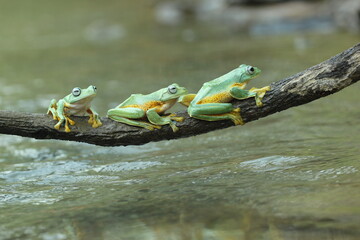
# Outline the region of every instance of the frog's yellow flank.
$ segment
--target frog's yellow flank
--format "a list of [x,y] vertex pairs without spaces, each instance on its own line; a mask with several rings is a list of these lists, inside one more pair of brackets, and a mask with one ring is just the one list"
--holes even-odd
[[162,101],[149,101],[143,104],[133,104],[125,106],[119,107],[122,108],[136,108],[144,110],[146,112],[147,110],[155,108],[156,112],[160,114],[164,113],[167,110],[175,103],[177,99],[172,99],[174,100]]
[[222,92],[209,96],[205,97],[196,104],[216,103],[220,103],[229,102],[232,100],[232,97],[229,92]]
[[136,108],[141,109],[145,111],[146,111],[152,108],[156,108],[162,105],[163,103],[160,101],[151,101],[147,102],[143,104],[132,104],[124,106],[120,106],[119,108]]

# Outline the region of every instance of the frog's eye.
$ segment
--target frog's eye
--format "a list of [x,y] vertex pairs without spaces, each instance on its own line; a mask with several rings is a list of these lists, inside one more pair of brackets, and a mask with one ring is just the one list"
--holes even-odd
[[169,93],[174,94],[177,92],[177,88],[173,85],[168,86],[168,89]]
[[97,91],[97,87],[95,86],[93,86],[93,90],[96,92]]
[[81,89],[78,87],[77,87],[73,89],[72,92],[73,96],[77,97],[78,96],[81,94]]
[[250,66],[248,66],[247,69],[248,74],[250,74],[251,75],[255,73],[255,71],[254,67]]

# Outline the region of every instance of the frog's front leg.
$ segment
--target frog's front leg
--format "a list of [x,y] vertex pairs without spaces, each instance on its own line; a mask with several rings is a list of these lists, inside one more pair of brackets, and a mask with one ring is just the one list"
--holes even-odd
[[191,102],[196,96],[196,94],[185,94],[187,95],[183,95],[179,97],[178,102],[187,107],[189,106]]
[[58,120],[58,117],[56,109],[57,109],[57,103],[56,99],[52,99],[50,103],[48,108],[47,113],[49,115],[51,114],[54,120]]
[[141,127],[151,130],[158,129],[162,127],[158,126],[148,123],[142,121],[132,120],[135,119],[140,119],[144,117],[145,117],[145,111],[138,108],[128,107],[126,108],[116,108],[108,110],[107,115],[109,118],[115,121],[124,123],[129,125]]
[[236,87],[234,87],[230,89],[230,93],[232,97],[237,99],[240,100],[246,99],[251,97],[255,97],[256,105],[259,107],[263,105],[263,103],[261,102],[266,92],[266,91],[270,90],[270,87],[267,86],[259,89],[255,88],[249,89],[251,90],[246,90]]
[[63,122],[64,123],[65,121],[65,132],[69,132],[71,131],[68,125],[69,123],[74,126],[75,122],[67,117],[64,113],[64,109],[66,102],[65,104],[64,100],[60,100],[57,104],[57,108],[56,111],[58,123],[53,127],[58,130],[59,130]]
[[87,109],[87,113],[89,113],[89,118],[88,123],[92,125],[93,128],[96,128],[102,126],[102,124],[99,118],[99,114],[92,108],[88,108],[90,109]]
[[155,125],[165,125],[169,124],[174,132],[176,132],[179,130],[175,123],[172,121],[183,121],[183,118],[181,117],[176,117],[175,114],[171,114],[167,116],[161,116],[156,112],[156,108],[151,108],[153,109],[149,109],[146,113],[146,115],[149,121]]
[[208,103],[204,104],[191,104],[188,109],[188,112],[190,116],[198,119],[209,121],[215,121],[224,120],[228,119],[233,121],[235,125],[242,125],[244,124],[242,119],[240,115],[240,109],[238,108],[234,108],[231,103]]

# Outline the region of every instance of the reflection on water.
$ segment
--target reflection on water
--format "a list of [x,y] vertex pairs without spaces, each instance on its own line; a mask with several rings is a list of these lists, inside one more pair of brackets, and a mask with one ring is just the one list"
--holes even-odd
[[[136,146],[106,148],[64,141],[39,141],[13,136],[0,135],[0,239],[42,239],[49,240],[72,239],[207,239],[360,239],[359,144],[359,112],[357,103],[359,88],[357,84],[337,94],[300,107],[291,109],[246,125],[188,138]],[[50,6],[45,0],[34,4],[17,6],[16,2],[4,4],[1,9],[0,34],[8,37],[0,38],[0,109],[36,112],[45,112],[49,99],[65,97],[75,86],[85,87],[91,84],[97,85],[99,91],[94,103],[96,109],[102,114],[132,93],[148,93],[174,82],[188,87],[189,91],[196,91],[203,83],[243,63],[250,63],[261,68],[264,74],[251,85],[262,86],[315,64],[356,43],[359,37],[341,34],[325,35],[305,35],[250,38],[200,26],[188,26],[176,28],[163,28],[153,24],[152,8],[130,1],[91,2],[85,7],[78,2],[57,3]],[[304,39],[307,47],[298,47],[298,39]]]

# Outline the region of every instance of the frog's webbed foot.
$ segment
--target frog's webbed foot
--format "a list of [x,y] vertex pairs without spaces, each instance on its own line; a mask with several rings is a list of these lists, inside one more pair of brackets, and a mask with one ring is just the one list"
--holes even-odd
[[93,129],[94,128],[98,128],[98,127],[102,126],[102,123],[98,117],[97,116],[92,124]]
[[61,125],[65,122],[65,132],[69,132],[72,130],[69,128],[69,124],[72,125],[76,124],[75,123],[75,121],[74,121],[68,117],[66,116],[62,117],[64,118],[58,117],[57,119],[59,120],[57,124],[55,125],[54,126],[55,129],[60,130]]
[[256,104],[259,107],[263,106],[262,100],[265,95],[267,91],[271,90],[270,86],[265,86],[267,87],[259,88],[252,88],[248,91],[253,92],[257,93],[256,94],[255,98]]
[[245,124],[240,114],[240,108],[237,108],[235,109],[229,113],[227,114],[229,114],[229,118],[233,121],[235,125],[243,125]]
[[65,130],[66,132],[70,132],[71,131],[68,125],[68,120],[65,118],[60,118],[60,119],[57,124],[54,125],[54,128],[58,130],[60,130],[62,124],[65,122]]
[[99,116],[94,110],[88,109],[87,111],[89,114],[89,118],[88,123],[94,128],[96,128],[102,126],[102,124],[99,118]]
[[96,128],[102,125],[102,124],[99,120],[97,121],[92,113],[91,115],[90,113],[88,123],[94,128]]
[[185,118],[184,117],[180,117],[176,116],[177,115],[173,113],[165,117],[169,117],[171,121],[172,120],[179,122],[183,122]]

